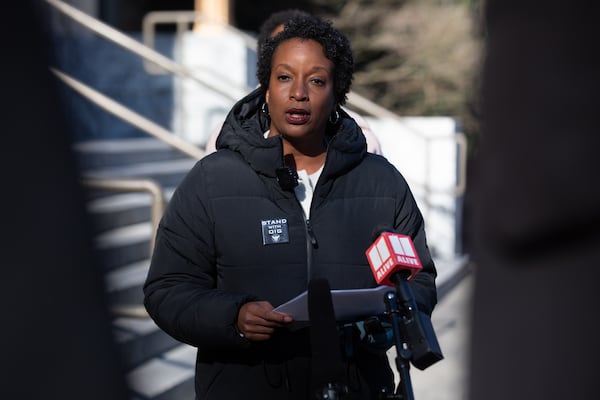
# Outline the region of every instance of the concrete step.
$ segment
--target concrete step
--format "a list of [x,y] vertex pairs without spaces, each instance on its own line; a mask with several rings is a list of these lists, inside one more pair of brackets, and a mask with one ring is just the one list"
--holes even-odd
[[156,357],[160,357],[166,352],[181,344],[158,328],[152,319],[148,318],[117,318],[113,320],[112,325],[116,342],[121,352],[124,365],[127,370],[132,370],[136,368],[140,365]]
[[151,215],[152,197],[150,193],[121,193],[114,195],[109,195],[91,200],[87,205],[87,210],[91,214],[92,218],[94,233],[98,234],[116,229],[123,226],[132,225],[148,221]]
[[[163,187],[176,187],[187,173],[195,164],[197,160],[189,159],[179,159],[177,160],[171,160],[141,163],[119,166],[98,168],[91,170],[83,170],[81,174],[83,178],[102,178],[106,179],[117,178],[152,179]],[[91,193],[100,192],[104,191],[93,190]]]
[[195,360],[196,348],[184,344],[181,344],[166,352],[160,356],[143,363],[131,371],[127,376],[127,380],[130,388],[135,395],[145,399],[162,400],[170,400],[193,399],[195,395],[194,390],[194,380]]
[[164,161],[182,159],[186,159],[190,157],[161,141],[153,138],[128,138],[126,139],[94,140],[76,143],[74,149],[76,155],[81,169],[86,171],[95,169],[159,161]]
[[[95,247],[105,269],[105,284],[109,305],[113,309],[122,306],[143,307],[143,286],[149,266],[150,242],[155,233],[150,221],[152,201],[151,194],[143,192],[121,192],[88,188],[88,199],[87,208],[93,224]],[[180,355],[182,344],[160,330],[150,318],[132,318],[116,317],[112,324],[115,337],[121,352],[131,386],[133,399],[171,400],[194,397],[194,351],[183,362]],[[82,178],[120,178],[153,179],[164,188],[165,201],[169,201],[176,186],[196,161],[183,155],[157,140],[136,138],[77,143],[75,147],[82,171]]]
[[107,273],[105,277],[105,284],[110,306],[125,305],[143,305],[143,285],[145,281],[149,267],[150,262],[149,258],[144,260],[121,267]]
[[101,259],[104,270],[107,272],[115,270],[120,267],[147,259],[150,254],[150,240],[155,234],[151,222],[148,221],[122,227],[108,231],[96,236],[94,241],[96,252]]
[[[125,226],[130,225],[134,225],[149,220],[151,215],[152,197],[149,193],[143,192],[130,192],[122,193],[114,192],[112,194],[92,199],[88,202],[86,207],[92,218],[94,233],[98,234]],[[169,201],[175,189],[174,187],[163,188],[164,192],[165,202]]]

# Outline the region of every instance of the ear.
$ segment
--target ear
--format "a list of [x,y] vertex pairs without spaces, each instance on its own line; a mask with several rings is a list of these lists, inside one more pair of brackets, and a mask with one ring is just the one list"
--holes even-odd
[[268,107],[269,104],[270,92],[268,88],[265,93],[265,101]]

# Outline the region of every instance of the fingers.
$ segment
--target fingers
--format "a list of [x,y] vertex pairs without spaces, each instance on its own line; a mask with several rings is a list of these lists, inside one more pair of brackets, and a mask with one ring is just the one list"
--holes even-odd
[[268,340],[274,332],[275,328],[284,326],[292,322],[292,318],[288,315],[274,311],[272,305],[267,302],[262,301],[258,302],[250,302],[243,305],[238,314],[237,326],[240,333],[249,340],[260,341]]

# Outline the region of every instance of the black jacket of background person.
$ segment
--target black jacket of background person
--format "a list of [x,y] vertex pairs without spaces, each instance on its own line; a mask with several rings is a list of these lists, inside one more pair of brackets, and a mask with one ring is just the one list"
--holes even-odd
[[[385,158],[367,153],[365,139],[355,121],[344,115],[330,140],[325,165],[314,192],[309,223],[293,191],[283,190],[276,179],[275,169],[283,165],[282,141],[279,137],[263,138],[269,124],[260,109],[265,94],[257,89],[236,104],[228,115],[217,142],[218,151],[200,160],[184,179],[173,195],[158,229],[156,244],[144,290],[146,308],[159,327],[178,340],[197,347],[196,391],[199,399],[270,398],[308,399],[303,381],[306,377],[310,352],[305,329],[292,333],[284,328],[267,342],[251,343],[237,334],[236,325],[238,311],[243,304],[252,300],[266,300],[276,307],[306,290],[310,278],[327,278],[332,289],[368,288],[376,285],[364,252],[373,241],[374,228],[382,225],[393,226],[397,232],[411,236],[424,267],[412,284],[417,306],[430,315],[437,301],[435,282],[436,271],[426,243],[423,218],[403,177]],[[263,245],[263,221],[286,220],[289,240]],[[384,353],[377,360],[378,367],[369,366],[371,373],[392,376]]]

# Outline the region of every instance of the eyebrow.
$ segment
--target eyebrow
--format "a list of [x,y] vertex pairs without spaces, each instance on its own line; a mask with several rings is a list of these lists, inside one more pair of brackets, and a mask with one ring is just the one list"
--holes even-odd
[[[284,67],[290,69],[294,69],[289,64],[281,63],[276,65],[272,68],[273,70],[279,67]],[[324,70],[329,73],[330,71],[327,67],[323,66],[316,66],[311,69],[313,70]]]

